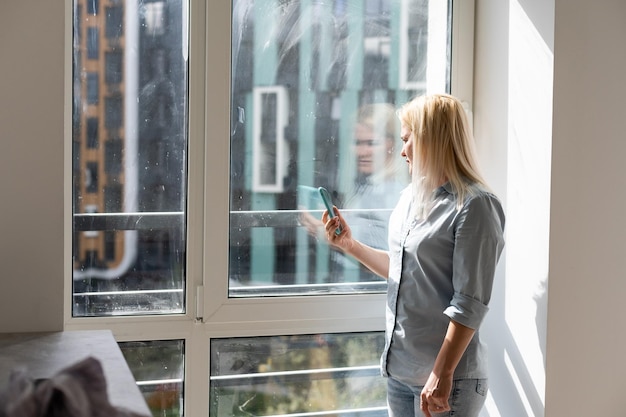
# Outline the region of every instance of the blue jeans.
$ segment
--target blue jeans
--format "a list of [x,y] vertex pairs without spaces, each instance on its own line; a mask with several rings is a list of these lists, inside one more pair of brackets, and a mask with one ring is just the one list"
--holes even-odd
[[[488,386],[487,379],[461,379],[453,381],[453,385],[449,399],[449,404],[452,410],[441,413],[430,413],[434,416],[441,417],[455,416],[460,417],[477,417],[483,407],[486,397]],[[390,377],[387,383],[388,388],[387,393],[387,397],[389,417],[422,417],[424,416],[420,409],[420,396],[423,386],[409,386]]]

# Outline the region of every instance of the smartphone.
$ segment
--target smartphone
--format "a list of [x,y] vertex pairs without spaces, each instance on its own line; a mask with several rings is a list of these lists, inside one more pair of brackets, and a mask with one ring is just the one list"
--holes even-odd
[[[324,204],[329,213],[329,217],[332,218],[336,216],[333,209],[333,205],[331,197],[329,192],[323,187],[319,187],[318,190]],[[340,226],[336,228],[335,233],[337,235],[339,235],[342,231],[342,229],[341,224]]]

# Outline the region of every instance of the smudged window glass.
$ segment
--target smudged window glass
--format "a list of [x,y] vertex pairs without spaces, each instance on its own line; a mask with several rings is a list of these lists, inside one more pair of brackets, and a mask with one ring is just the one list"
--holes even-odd
[[73,34],[73,123],[72,127],[73,153],[73,316],[94,316],[185,313],[185,217],[187,178],[186,166],[188,97],[187,86],[187,59],[186,6],[183,0],[129,1],[113,0],[75,0]]
[[451,11],[449,2],[440,0],[338,0],[326,1],[282,0],[278,1],[234,0],[232,14],[232,118],[231,135],[229,295],[233,297],[285,295],[382,292],[386,282],[361,266],[353,259],[328,246],[322,234],[321,216],[323,208],[317,189],[325,186],[358,239],[377,248],[386,249],[388,216],[409,180],[406,165],[400,155],[399,128],[395,110],[412,97],[427,92],[450,92]]

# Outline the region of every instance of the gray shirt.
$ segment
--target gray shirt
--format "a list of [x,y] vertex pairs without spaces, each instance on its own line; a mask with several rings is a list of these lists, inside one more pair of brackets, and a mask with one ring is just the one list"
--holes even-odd
[[505,218],[500,202],[494,195],[475,186],[465,200],[461,209],[457,209],[457,196],[448,183],[436,190],[434,206],[426,218],[416,221],[411,213],[412,187],[405,189],[391,216],[389,226],[389,249],[390,265],[388,281],[386,319],[386,344],[381,360],[383,376],[391,376],[410,385],[421,386],[426,382],[443,341],[450,319],[477,330],[456,369],[454,378],[487,378],[486,353],[478,329],[487,312],[496,266],[504,245],[503,237]]

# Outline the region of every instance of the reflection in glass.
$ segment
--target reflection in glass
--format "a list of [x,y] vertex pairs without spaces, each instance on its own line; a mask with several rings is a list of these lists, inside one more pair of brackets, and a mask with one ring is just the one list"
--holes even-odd
[[328,334],[218,339],[211,340],[210,416],[243,416],[296,415],[300,413],[320,413],[314,415],[336,414],[357,415],[371,417],[386,416],[386,384],[380,373],[379,358],[384,342],[382,332],[370,333]]
[[73,204],[74,218],[73,251],[73,314],[79,316],[179,313],[185,312],[184,298],[187,117],[187,73],[185,20],[185,0],[140,1],[136,0],[74,0],[73,98]]
[[154,417],[177,417],[183,415],[184,346],[184,340],[168,340],[166,341],[132,342],[120,342],[119,346],[140,389]]
[[400,155],[399,127],[395,109],[419,93],[449,91],[450,14],[448,0],[336,0],[328,2],[301,0],[261,1],[233,0],[232,29],[232,68],[231,185],[229,296],[251,296],[385,291],[385,281],[362,268],[358,263],[329,247],[321,234],[321,206],[314,195],[318,186],[327,188],[358,238],[378,248],[385,249],[387,220],[400,192],[408,183],[407,167]]

